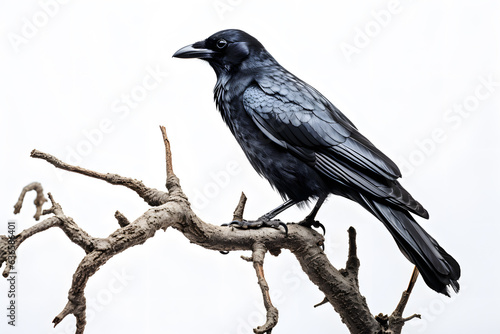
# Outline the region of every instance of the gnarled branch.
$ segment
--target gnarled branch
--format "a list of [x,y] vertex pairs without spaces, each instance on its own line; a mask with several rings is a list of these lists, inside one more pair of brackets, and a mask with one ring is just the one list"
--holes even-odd
[[[72,218],[65,215],[61,207],[49,193],[52,208],[41,213],[54,215],[19,233],[14,240],[16,250],[23,241],[37,233],[52,227],[60,227],[69,239],[84,249],[86,253],[75,272],[68,295],[68,302],[60,313],[53,321],[56,326],[69,314],[73,314],[77,321],[77,334],[83,334],[86,323],[86,303],[84,291],[89,278],[113,256],[129,248],[142,243],[155,235],[156,231],[170,227],[179,230],[190,241],[211,250],[224,251],[247,250],[252,252],[251,260],[255,268],[267,312],[267,322],[255,330],[256,333],[270,333],[277,322],[278,312],[271,302],[268,285],[264,277],[263,264],[264,256],[267,251],[274,255],[279,254],[281,249],[288,249],[294,254],[308,277],[324,294],[326,299],[339,314],[352,333],[399,333],[406,319],[402,318],[403,306],[397,308],[398,312],[393,313],[394,321],[388,321],[385,327],[373,317],[364,298],[360,293],[358,280],[359,260],[356,253],[356,234],[353,228],[349,229],[349,253],[345,269],[336,269],[330,262],[320,246],[325,242],[323,236],[311,229],[295,224],[288,225],[288,235],[277,229],[254,229],[242,230],[204,223],[192,210],[188,200],[173,169],[170,145],[164,126],[161,129],[165,146],[167,171],[166,192],[147,187],[141,181],[112,174],[103,174],[65,163],[49,154],[33,150],[31,156],[48,162],[58,168],[102,180],[115,185],[122,185],[134,191],[152,207],[132,222],[118,212],[114,214],[121,227],[105,238],[98,238],[91,236],[77,225]],[[0,266],[6,259],[6,238],[2,236],[0,240]],[[239,205],[233,216],[242,220],[245,198],[242,194]],[[4,275],[10,271],[6,265]]]
[[269,287],[265,278],[264,273],[263,266],[265,254],[267,250],[263,244],[259,243],[254,243],[252,251],[252,255],[250,258],[242,256],[242,258],[247,261],[252,262],[258,279],[258,283],[260,287],[263,297],[264,305],[266,309],[266,322],[265,324],[254,329],[254,333],[259,334],[263,334],[267,333],[270,334],[272,330],[276,325],[278,321],[278,312],[277,308],[273,305],[271,300],[269,291]]
[[36,208],[36,212],[34,216],[35,220],[39,220],[42,213],[42,208],[43,204],[47,201],[43,193],[43,189],[42,185],[38,182],[33,182],[24,187],[22,190],[18,200],[14,206],[14,214],[18,214],[21,210],[25,195],[28,191],[35,190],[37,194],[34,203]]
[[100,173],[77,166],[74,166],[66,163],[49,154],[34,149],[31,153],[31,157],[44,160],[55,166],[57,168],[102,180],[114,185],[122,185],[136,192],[147,203],[152,206],[157,206],[166,203],[168,200],[168,194],[153,188],[148,188],[140,181],[130,178],[123,177],[119,175],[111,173]]

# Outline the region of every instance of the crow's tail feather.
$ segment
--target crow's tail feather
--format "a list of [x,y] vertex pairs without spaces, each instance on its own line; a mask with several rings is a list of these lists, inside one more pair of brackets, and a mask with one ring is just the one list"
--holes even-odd
[[414,219],[407,211],[386,205],[360,194],[361,204],[380,220],[381,220],[392,235],[403,254],[418,268],[424,280],[429,287],[438,292],[449,296],[447,287],[451,286],[455,292],[459,292],[459,285],[458,280],[460,276],[460,267],[456,260],[443,249]]

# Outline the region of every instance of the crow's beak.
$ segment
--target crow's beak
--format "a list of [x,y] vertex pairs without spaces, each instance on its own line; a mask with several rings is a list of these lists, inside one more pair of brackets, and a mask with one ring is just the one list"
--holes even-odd
[[212,50],[205,48],[205,44],[203,40],[200,42],[194,43],[194,44],[183,47],[173,54],[173,57],[182,58],[191,58],[210,59],[215,52]]

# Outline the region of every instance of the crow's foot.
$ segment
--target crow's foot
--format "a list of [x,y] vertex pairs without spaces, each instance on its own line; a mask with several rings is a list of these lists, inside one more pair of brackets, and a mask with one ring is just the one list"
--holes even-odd
[[278,220],[271,220],[265,217],[262,217],[254,221],[250,221],[244,220],[240,221],[238,220],[234,220],[227,224],[222,224],[222,226],[230,226],[235,227],[241,229],[258,229],[264,227],[269,227],[277,229],[282,225],[285,230],[286,237],[288,234],[288,228],[286,224]]
[[[254,221],[250,221],[244,220],[240,221],[238,220],[234,220],[229,223],[225,223],[220,226],[228,226],[235,227],[239,229],[258,229],[264,227],[271,227],[277,229],[282,225],[285,230],[285,237],[288,237],[288,228],[286,224],[278,220],[271,220],[264,216]],[[230,251],[220,251],[221,254],[227,255]]]

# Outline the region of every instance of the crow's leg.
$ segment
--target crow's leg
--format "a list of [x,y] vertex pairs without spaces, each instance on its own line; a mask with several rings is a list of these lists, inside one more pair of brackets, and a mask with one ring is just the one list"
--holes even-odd
[[284,227],[286,234],[288,234],[288,229],[286,225],[278,220],[273,220],[273,218],[279,214],[292,206],[296,204],[296,202],[290,199],[285,202],[276,208],[270,211],[254,221],[249,221],[245,220],[239,221],[236,220],[231,222],[228,224],[223,224],[223,226],[235,226],[239,228],[244,228],[242,229],[250,228],[257,229],[255,228],[268,227],[279,228],[280,226]]
[[305,219],[300,222],[299,221],[299,225],[305,226],[310,228],[314,227],[323,229],[323,236],[325,233],[325,227],[320,222],[315,220],[315,218],[320,208],[326,199],[328,195],[323,195],[318,198],[318,199],[312,211],[305,218]]
[[258,221],[262,220],[263,221],[270,221],[280,213],[291,207],[297,203],[293,200],[290,199],[285,202],[276,208],[265,214],[258,219]]

